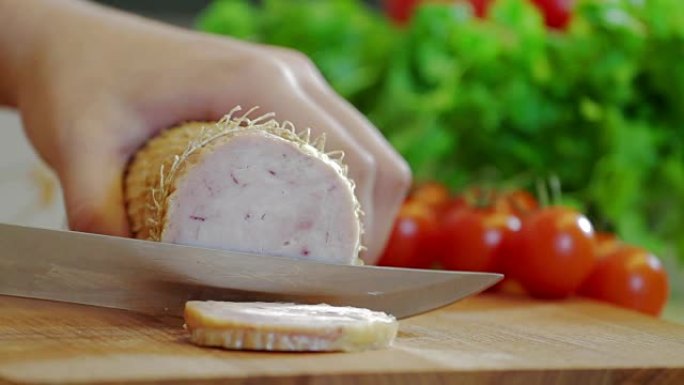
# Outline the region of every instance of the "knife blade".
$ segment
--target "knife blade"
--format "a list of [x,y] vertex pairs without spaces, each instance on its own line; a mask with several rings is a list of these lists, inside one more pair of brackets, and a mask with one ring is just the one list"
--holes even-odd
[[367,266],[338,265],[272,256],[258,255],[69,231],[34,228],[0,223],[0,294],[123,309],[152,314],[181,315],[186,300],[279,301],[302,303],[327,303],[333,305],[362,307],[391,313],[398,318],[404,318],[441,307],[481,291],[503,278],[500,274],[424,270]]

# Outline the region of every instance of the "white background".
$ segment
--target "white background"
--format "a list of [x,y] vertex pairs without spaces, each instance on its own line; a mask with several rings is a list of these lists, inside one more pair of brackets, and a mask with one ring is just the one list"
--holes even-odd
[[46,167],[29,144],[23,133],[20,118],[14,111],[0,108],[0,222],[51,228],[65,228],[66,221],[63,207],[61,191],[58,183],[52,172]]

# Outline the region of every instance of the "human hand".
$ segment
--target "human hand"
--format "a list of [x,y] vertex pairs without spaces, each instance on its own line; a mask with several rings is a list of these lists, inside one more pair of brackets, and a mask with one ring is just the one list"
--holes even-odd
[[363,257],[369,264],[377,261],[410,182],[410,172],[405,162],[363,116],[333,92],[309,60],[295,51],[258,45],[186,31],[84,3],[72,1],[44,2],[50,28],[44,35],[38,34],[26,68],[16,95],[16,103],[20,109],[27,135],[39,153],[56,172],[62,184],[70,227],[75,230],[125,236],[129,234],[122,193],[122,175],[131,156],[155,133],[184,121],[207,121],[219,119],[234,106],[259,106],[262,112],[275,112],[277,119],[290,121],[301,130],[310,126],[313,134],[326,133],[328,148],[344,150],[351,178],[356,182],[356,191],[364,213],[364,244],[368,249]]

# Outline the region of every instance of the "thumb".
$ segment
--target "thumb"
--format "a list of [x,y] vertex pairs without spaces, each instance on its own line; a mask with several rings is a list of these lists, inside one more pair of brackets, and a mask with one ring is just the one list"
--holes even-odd
[[123,195],[122,178],[125,163],[114,153],[108,153],[106,148],[99,148],[93,142],[86,148],[71,156],[68,163],[63,169],[58,171],[64,194],[65,205],[70,229],[78,231],[120,236],[130,236]]

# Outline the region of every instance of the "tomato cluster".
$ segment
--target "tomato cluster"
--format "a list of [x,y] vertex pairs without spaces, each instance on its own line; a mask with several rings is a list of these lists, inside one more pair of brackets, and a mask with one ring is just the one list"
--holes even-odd
[[404,204],[397,218],[391,237],[379,263],[384,266],[423,268],[440,268],[452,270],[497,272],[505,274],[506,278],[496,289],[519,288],[533,297],[555,299],[578,294],[605,301],[653,315],[659,315],[669,295],[667,276],[658,258],[643,248],[625,244],[613,234],[595,232],[589,218],[570,207],[556,206],[540,207],[533,195],[523,190],[498,191],[473,187],[453,197],[445,186],[437,183],[426,183],[415,189]]
[[[407,23],[410,19],[416,7],[422,2],[447,3],[468,2],[472,8],[475,15],[480,18],[486,18],[489,8],[494,0],[383,0],[383,4],[385,11],[390,19],[396,23],[401,25]],[[549,28],[560,29],[565,29],[571,21],[575,0],[532,0],[532,3],[538,8],[544,19],[545,23]]]

